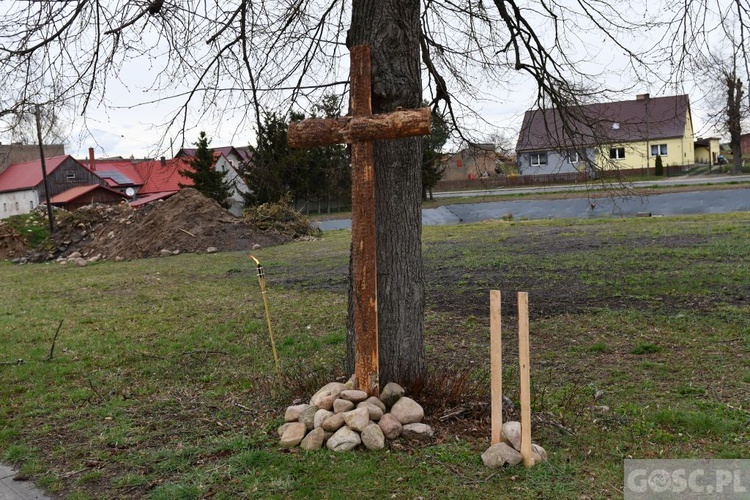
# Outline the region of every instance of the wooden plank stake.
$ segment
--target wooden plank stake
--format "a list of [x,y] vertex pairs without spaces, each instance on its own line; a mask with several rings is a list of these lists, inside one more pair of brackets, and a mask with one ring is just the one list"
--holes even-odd
[[530,467],[534,465],[534,461],[532,457],[530,393],[530,363],[528,297],[528,292],[518,292],[518,316],[519,326],[518,330],[520,390],[521,416],[521,454],[523,458],[523,462],[526,467]]
[[502,438],[502,408],[503,404],[502,389],[502,363],[501,320],[501,293],[497,290],[490,290],[490,333],[491,337],[490,341],[491,359],[491,419],[492,439],[491,444],[496,444],[500,442]]

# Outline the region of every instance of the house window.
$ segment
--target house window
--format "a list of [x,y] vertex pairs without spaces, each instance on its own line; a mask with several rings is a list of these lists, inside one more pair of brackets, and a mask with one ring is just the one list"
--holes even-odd
[[4,202],[3,205],[3,211],[6,212],[7,210],[7,203]]
[[30,207],[33,211],[34,205],[34,204],[33,200],[31,201],[30,202]]
[[67,171],[69,172],[66,172],[66,179],[71,180],[75,179],[76,177],[76,176],[75,172],[71,171]]
[[456,167],[458,168],[462,168],[463,166],[462,158],[461,160],[460,158],[456,160]]
[[19,203],[17,200],[15,203],[15,209],[18,210],[19,210]]
[[579,156],[577,151],[569,151],[568,154],[568,159],[569,163],[574,164],[579,162]]
[[530,156],[530,162],[531,166],[540,166],[547,165],[547,153],[532,153]]
[[624,147],[622,148],[610,148],[610,159],[614,160],[623,159],[625,158],[625,149]]
[[668,151],[667,144],[660,144],[656,145],[651,145],[651,156],[658,156],[656,155],[666,156]]

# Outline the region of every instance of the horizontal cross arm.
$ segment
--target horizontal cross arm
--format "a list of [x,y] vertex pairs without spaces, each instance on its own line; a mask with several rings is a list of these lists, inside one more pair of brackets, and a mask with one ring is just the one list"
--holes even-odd
[[389,113],[329,119],[309,119],[290,123],[288,130],[288,143],[291,148],[303,148],[336,144],[348,143],[429,135],[431,110],[428,106],[420,109],[412,110],[399,110]]

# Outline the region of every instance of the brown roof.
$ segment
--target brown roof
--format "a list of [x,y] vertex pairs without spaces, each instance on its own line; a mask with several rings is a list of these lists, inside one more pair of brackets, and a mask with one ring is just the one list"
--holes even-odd
[[680,137],[684,135],[689,112],[689,99],[687,95],[663,97],[647,97],[634,100],[576,106],[567,109],[569,118],[564,122],[558,109],[533,110],[526,111],[518,140],[516,150],[521,151],[559,149],[563,147],[580,147],[611,143],[619,143]]
[[[243,147],[223,146],[224,147],[208,148],[213,150],[215,159],[220,153],[226,156],[233,153],[243,161],[247,161],[251,158],[253,154],[247,146]],[[176,157],[185,156],[194,157],[198,148],[181,148],[175,156]]]

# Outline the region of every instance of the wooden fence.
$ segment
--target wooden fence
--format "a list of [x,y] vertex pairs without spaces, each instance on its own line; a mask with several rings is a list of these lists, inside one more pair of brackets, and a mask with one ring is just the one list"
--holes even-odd
[[570,173],[565,173],[534,175],[512,176],[503,176],[456,180],[450,181],[439,181],[433,189],[434,192],[447,191],[479,190],[510,186],[516,186],[558,184],[580,183],[585,182],[588,178],[585,173],[575,172]]

